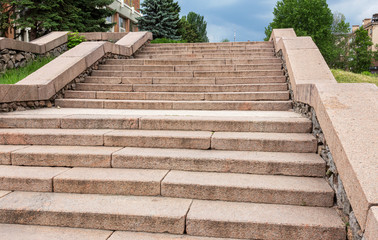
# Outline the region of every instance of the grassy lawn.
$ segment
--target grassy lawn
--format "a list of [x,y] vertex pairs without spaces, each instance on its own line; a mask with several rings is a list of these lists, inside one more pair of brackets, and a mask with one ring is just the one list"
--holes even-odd
[[340,83],[372,83],[377,85],[378,87],[378,76],[370,76],[348,72],[342,70],[336,69],[331,69],[332,72],[336,80]]
[[37,70],[48,63],[54,59],[54,57],[47,57],[43,58],[38,58],[28,63],[25,67],[21,67],[16,69],[6,70],[4,74],[0,73],[0,84],[14,84],[18,82]]

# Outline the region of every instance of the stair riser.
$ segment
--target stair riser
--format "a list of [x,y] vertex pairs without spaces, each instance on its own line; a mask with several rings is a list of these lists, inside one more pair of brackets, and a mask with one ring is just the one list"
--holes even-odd
[[100,65],[98,70],[103,70],[108,71],[112,70],[117,71],[164,71],[171,72],[178,71],[176,72],[195,71],[241,71],[250,70],[248,71],[255,70],[281,70],[281,64],[272,64],[270,65],[238,65],[232,66],[234,65],[216,66],[141,66],[135,65],[137,66],[107,65]]
[[105,91],[138,92],[260,92],[283,91],[287,91],[287,84],[257,85],[248,85],[230,86],[192,85],[132,85],[125,85],[88,84],[77,84],[77,90],[82,91]]
[[247,84],[254,84],[281,83],[285,83],[287,79],[283,76],[281,77],[260,77],[250,78],[246,77],[238,78],[228,78],[230,77],[222,78],[223,77],[217,78],[212,77],[204,78],[189,78],[181,77],[183,78],[167,77],[87,77],[84,83],[107,84],[178,84],[176,85],[185,84],[199,84],[216,85]]
[[202,134],[196,131],[196,136],[184,137],[186,136],[158,135],[154,136],[134,135],[128,132],[111,132],[105,135],[101,134],[82,135],[73,135],[62,132],[61,134],[39,133],[36,132],[32,133],[14,133],[12,134],[2,133],[0,140],[0,144],[5,145],[51,145],[74,146],[99,146],[130,147],[174,148],[199,149],[232,150],[242,150],[272,152],[285,152],[312,153],[316,152],[317,144],[315,139],[309,140],[294,140],[264,139],[255,139],[255,140],[240,138],[234,138],[230,140],[226,140],[219,137],[213,136],[210,142],[210,133],[205,132]]
[[293,107],[291,102],[244,102],[229,102],[225,103],[220,101],[216,102],[157,102],[139,101],[105,100],[106,101],[98,100],[91,101],[89,100],[75,100],[70,101],[70,99],[56,99],[56,105],[60,107],[69,108],[94,108],[117,109],[141,109],[180,110],[219,110],[242,111],[248,110],[265,111],[287,111]]
[[27,116],[24,118],[0,118],[0,128],[28,128],[51,129],[132,129],[155,130],[178,130],[201,131],[252,132],[266,132],[289,133],[310,133],[312,129],[312,125],[310,121],[304,121],[289,119],[285,120],[251,120],[247,121],[243,120],[221,120],[181,119],[137,117],[105,118],[100,116],[97,118],[86,119],[83,117],[76,117],[50,118],[46,119],[42,118],[30,118]]
[[144,66],[142,65],[149,66],[163,65],[186,66],[191,65],[196,66],[201,65],[199,66],[206,65],[232,65],[255,64],[282,64],[281,60],[277,58],[259,58],[261,59],[232,60],[228,59],[220,60],[213,60],[209,59],[197,60],[190,60],[186,61],[181,59],[177,60],[153,60],[123,59],[110,59],[106,60],[106,64],[117,65],[137,65]]
[[274,54],[274,49],[270,48],[257,48],[255,49],[242,50],[234,49],[229,49],[211,50],[207,49],[197,50],[190,50],[192,49],[184,50],[186,49],[178,50],[180,49],[172,50],[161,50],[143,49],[139,52],[137,53],[140,54],[152,55],[157,54],[166,54],[164,55],[171,54],[175,54],[173,55],[180,54],[238,54],[242,52],[244,54],[249,53],[247,54],[264,53],[269,53]]
[[3,177],[0,185],[0,189],[10,191],[28,191],[47,192],[68,193],[91,194],[121,195],[138,196],[157,196],[194,199],[230,201],[235,202],[269,203],[274,204],[297,205],[301,205],[323,207],[331,207],[333,204],[333,192],[317,192],[293,190],[279,190],[272,188],[268,188],[262,189],[250,187],[249,188],[241,187],[182,184],[163,181],[150,181],[117,180],[93,179],[80,178],[80,176],[70,177],[64,175],[42,181],[32,176],[26,177],[20,179]]
[[230,51],[228,50],[236,51],[253,50],[257,51],[261,50],[265,51],[266,50],[274,51],[274,47],[270,45],[266,46],[262,45],[257,45],[255,46],[220,46],[200,47],[177,47],[179,46],[173,47],[157,47],[147,46],[145,47],[140,51],[145,52],[151,52],[178,51],[212,51],[223,50]]
[[205,47],[203,48],[212,47],[262,47],[260,46],[267,47],[272,47],[273,49],[273,43],[271,42],[237,42],[233,43],[183,43],[178,46],[177,44],[151,44],[145,47],[156,48],[167,48],[171,49],[177,47]]
[[91,76],[114,77],[247,77],[270,76],[283,76],[283,71],[279,70],[273,71],[275,70],[263,71],[265,70],[255,71],[247,71],[219,72],[215,71],[203,72],[198,71],[192,72],[191,71],[185,72],[153,72],[123,71],[106,71],[93,71]]
[[182,101],[205,101],[203,100],[210,101],[261,101],[259,100],[271,101],[275,100],[282,101],[289,100],[289,93],[287,92],[262,93],[234,94],[223,94],[187,93],[151,93],[135,92],[125,93],[103,92],[72,91],[65,93],[65,99],[98,99],[121,100],[159,100]]
[[183,60],[190,59],[223,59],[225,58],[235,60],[241,59],[262,58],[270,58],[274,57],[274,54],[262,53],[255,53],[251,54],[158,54],[154,55],[148,54],[139,54],[135,56],[135,59],[162,59],[160,60],[169,59],[173,59],[177,60],[179,59]]

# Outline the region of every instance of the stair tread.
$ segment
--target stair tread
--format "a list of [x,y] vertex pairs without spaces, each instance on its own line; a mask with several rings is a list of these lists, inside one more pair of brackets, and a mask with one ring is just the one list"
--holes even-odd
[[[28,192],[13,192],[0,199],[0,222],[5,223],[45,225],[57,225],[71,227],[92,228],[108,230],[122,230],[141,231],[164,232],[183,234],[185,227],[185,217],[193,200],[187,199],[179,199],[175,198],[128,196],[84,194],[50,193]],[[32,219],[27,217],[34,213]]]
[[32,240],[78,240],[76,239],[85,240],[106,240],[112,235],[112,231],[89,229],[76,228],[54,227],[43,226],[29,225],[7,224],[0,224],[1,240],[19,240],[23,239]]
[[204,235],[216,237],[229,237],[255,239],[339,239],[345,239],[345,225],[341,220],[334,209],[328,208],[312,207],[294,206],[270,204],[242,203],[194,200],[187,217],[187,233],[191,235]]
[[132,232],[121,231],[117,231],[108,239],[111,240],[235,240],[237,239],[223,238],[216,238],[200,237],[184,235],[159,234],[148,233]]

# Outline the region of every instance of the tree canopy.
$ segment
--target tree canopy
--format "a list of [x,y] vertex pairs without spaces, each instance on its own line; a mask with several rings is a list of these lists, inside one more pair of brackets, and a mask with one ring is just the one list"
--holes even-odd
[[350,55],[350,67],[351,71],[358,73],[360,73],[364,71],[368,71],[374,57],[374,54],[372,50],[371,51],[371,46],[373,46],[373,41],[372,43],[371,39],[368,34],[368,32],[366,29],[365,31],[363,27],[360,27],[359,29],[355,31],[353,39],[352,39]]
[[202,16],[194,12],[189,12],[186,18],[189,24],[191,24],[194,28],[198,34],[200,38],[199,39],[200,42],[209,42],[209,40],[207,36],[207,23],[204,19],[204,16]]
[[2,34],[10,27],[14,27],[22,31],[27,28],[30,28],[30,36],[32,40],[45,34],[52,31],[80,31],[84,32],[97,31],[106,31],[114,25],[106,23],[105,18],[112,15],[114,12],[106,7],[114,1],[110,0],[82,0],[78,1],[74,0],[3,0],[0,6],[0,11],[2,12],[0,20],[0,30]]
[[332,35],[331,26],[333,22],[333,15],[327,4],[326,0],[281,0],[277,2],[273,12],[274,16],[273,21],[265,28],[266,40],[270,38],[271,33],[274,28],[293,28],[298,36],[311,36],[328,63],[331,58],[332,43],[333,39]]
[[143,31],[149,31],[153,33],[154,38],[158,38],[179,39],[180,37],[178,33],[179,23],[180,19],[179,16],[180,8],[177,2],[175,2],[172,0],[145,0],[141,5],[141,10],[143,17],[138,17],[138,27]]

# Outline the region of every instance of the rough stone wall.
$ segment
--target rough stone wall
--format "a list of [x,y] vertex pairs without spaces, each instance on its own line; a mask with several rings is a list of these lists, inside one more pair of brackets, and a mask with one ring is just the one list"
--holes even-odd
[[[348,240],[363,240],[363,233],[354,213],[336,167],[335,163],[325,138],[319,122],[316,115],[315,109],[309,105],[301,102],[297,102],[293,100],[293,105],[294,111],[311,120],[313,124],[312,134],[316,137],[318,145],[318,153],[326,163],[327,168],[326,169],[325,178],[330,185],[333,189],[336,195],[334,205],[338,212],[340,216],[346,225],[347,236]],[[290,80],[285,60],[282,55],[282,51],[279,51],[277,55],[282,59],[283,63],[283,67],[289,88],[291,99],[295,99],[290,82]]]
[[67,45],[68,44],[64,44],[60,46],[55,48],[44,54],[36,54],[29,52],[20,51],[9,49],[2,49],[0,52],[0,74],[1,76],[1,72],[5,72],[7,70],[16,68],[23,67],[29,62],[35,59],[39,56],[44,57],[52,56],[56,57],[68,50]]
[[55,106],[55,99],[62,98],[67,90],[73,90],[76,88],[76,84],[79,83],[84,82],[86,77],[90,75],[92,71],[98,69],[99,64],[104,64],[107,59],[124,59],[128,58],[128,57],[107,53],[99,60],[90,67],[88,68],[82,73],[78,76],[52,97],[48,100],[33,101],[19,102],[6,103],[0,104],[0,112],[4,112],[21,111],[33,109],[44,108],[50,108]]

